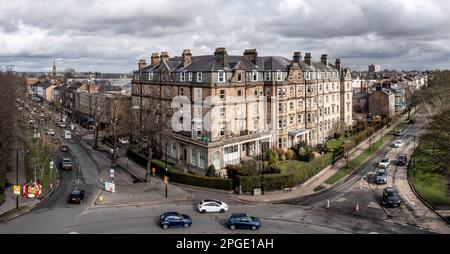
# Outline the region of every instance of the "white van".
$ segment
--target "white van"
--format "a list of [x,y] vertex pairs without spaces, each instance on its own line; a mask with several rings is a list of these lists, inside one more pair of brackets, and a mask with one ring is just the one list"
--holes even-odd
[[68,130],[64,130],[64,131],[63,135],[64,139],[71,139],[71,132]]

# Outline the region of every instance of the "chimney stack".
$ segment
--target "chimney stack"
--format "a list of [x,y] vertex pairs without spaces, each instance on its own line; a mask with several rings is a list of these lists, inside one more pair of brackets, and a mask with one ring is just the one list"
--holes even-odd
[[326,54],[322,54],[321,59],[321,61],[323,64],[328,66],[328,55]]
[[183,66],[185,66],[189,65],[192,61],[192,55],[190,51],[190,49],[184,49],[183,51],[182,58]]
[[165,61],[166,62],[170,61],[169,60],[169,56],[168,52],[161,52],[161,60]]
[[141,70],[146,67],[147,63],[146,65],[146,60],[144,59],[140,59],[138,64],[139,70]]
[[151,58],[151,65],[157,65],[159,63],[160,59],[159,55],[157,54],[159,53],[152,53]]
[[341,70],[341,62],[339,58],[337,58],[335,62],[335,66],[340,72]]
[[309,65],[311,65],[311,53],[306,53],[305,56],[305,62]]
[[220,63],[223,67],[228,67],[227,56],[227,52],[225,48],[226,47],[218,47],[220,48],[216,48],[214,53],[216,61]]
[[293,62],[295,62],[299,64],[300,64],[300,63],[302,59],[302,57],[301,52],[294,52],[293,58]]
[[257,50],[255,49],[246,49],[244,52],[244,56],[247,60],[251,62],[255,65],[256,65],[257,55]]

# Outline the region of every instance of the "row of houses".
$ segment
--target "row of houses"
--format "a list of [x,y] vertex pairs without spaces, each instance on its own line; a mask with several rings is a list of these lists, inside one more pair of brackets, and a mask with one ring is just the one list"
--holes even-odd
[[368,113],[385,117],[390,118],[400,115],[406,110],[411,102],[414,91],[418,90],[422,87],[427,85],[427,74],[425,73],[413,71],[414,72],[391,72],[386,73],[378,72],[376,76],[353,72],[353,108],[355,120],[356,119],[364,120],[364,116]]

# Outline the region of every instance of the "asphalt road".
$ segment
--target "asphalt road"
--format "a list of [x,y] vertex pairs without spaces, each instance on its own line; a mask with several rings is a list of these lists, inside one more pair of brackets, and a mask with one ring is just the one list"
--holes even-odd
[[[221,192],[213,192],[191,188],[185,188],[194,194],[193,200],[157,204],[142,206],[135,206],[99,208],[90,205],[98,189],[98,166],[89,156],[76,137],[69,142],[69,146],[79,163],[70,171],[61,171],[61,184],[54,194],[43,206],[13,220],[0,224],[0,234],[9,233],[17,234],[24,233],[78,233],[82,234],[91,233],[194,233],[198,234],[213,233],[254,233],[246,230],[232,231],[225,226],[228,216],[233,212],[246,212],[253,216],[261,217],[262,228],[255,233],[291,234],[290,233],[308,234],[325,233],[356,233],[360,234],[377,233],[429,233],[419,228],[405,224],[399,224],[389,220],[370,191],[358,188],[359,184],[383,155],[389,151],[390,147],[386,146],[372,159],[345,182],[337,185],[329,190],[305,199],[301,198],[292,200],[282,204],[258,204],[244,203],[233,200],[231,195]],[[160,214],[167,211],[177,211],[191,216],[193,220],[192,227],[185,229],[173,229],[163,230],[157,225]],[[230,211],[222,214],[200,214],[195,210],[195,206],[199,200],[204,198],[216,198],[226,201],[230,207]],[[88,190],[88,199],[83,205],[67,205],[67,196],[76,185]],[[352,209],[356,199],[366,203],[367,207],[361,206],[363,213],[355,213]],[[333,199],[331,207],[325,207],[325,199]],[[58,153],[55,157],[71,155]]]

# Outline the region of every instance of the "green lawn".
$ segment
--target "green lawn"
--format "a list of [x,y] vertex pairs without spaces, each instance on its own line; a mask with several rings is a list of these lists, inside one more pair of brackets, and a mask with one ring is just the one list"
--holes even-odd
[[414,177],[413,163],[411,162],[409,163],[408,172],[413,185],[421,197],[433,206],[440,205],[450,205],[450,190],[448,186],[448,176],[442,171],[440,166],[436,163],[431,160],[428,155],[422,152],[422,149],[426,149],[426,144],[421,144],[416,151],[416,173]]
[[[354,170],[360,167],[363,161],[375,152],[384,144],[388,142],[394,137],[390,134],[386,134],[388,135],[383,136],[383,140],[378,140],[377,142],[373,143],[369,151],[369,148],[364,151],[358,156],[354,159],[350,161],[349,160],[348,168],[347,165],[346,165],[338,170],[336,173],[325,181],[326,184],[333,184],[335,183]],[[341,159],[344,160],[346,159]]]

